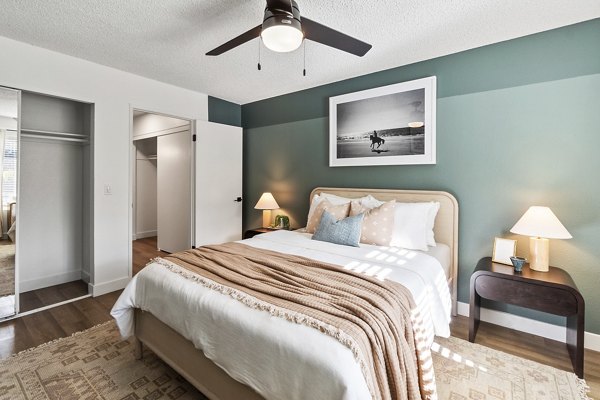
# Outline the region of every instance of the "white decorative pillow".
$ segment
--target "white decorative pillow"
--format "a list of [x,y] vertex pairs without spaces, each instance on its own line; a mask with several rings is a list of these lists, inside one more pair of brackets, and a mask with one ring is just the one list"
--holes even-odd
[[382,246],[389,246],[391,241],[394,229],[395,205],[395,200],[383,203],[380,207],[368,208],[362,205],[360,201],[351,201],[350,217],[361,214],[365,215],[362,222],[360,242],[363,243]]
[[394,229],[390,245],[394,247],[400,247],[408,249],[427,251],[428,237],[429,216],[431,205],[428,203],[396,203],[395,208],[394,225]]
[[350,207],[350,203],[334,205],[326,199],[322,199],[317,205],[314,210],[310,218],[307,222],[306,231],[308,233],[314,233],[319,225],[322,215],[324,211],[328,211],[336,220],[340,220],[347,217],[349,212]]

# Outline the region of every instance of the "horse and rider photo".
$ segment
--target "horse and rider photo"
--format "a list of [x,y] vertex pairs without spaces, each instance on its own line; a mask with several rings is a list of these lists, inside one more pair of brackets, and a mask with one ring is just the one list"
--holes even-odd
[[[377,136],[377,131],[373,131],[375,132],[371,135],[370,134],[371,146],[370,145],[371,149],[373,151],[379,151],[378,149],[380,148],[382,144],[385,144],[385,139],[381,138]],[[375,148],[375,144],[377,144],[377,150]]]
[[330,111],[329,118],[330,166],[391,165],[435,164],[435,92],[436,80],[434,76],[331,97],[329,101]]
[[375,157],[380,156],[417,155],[424,154],[424,127],[418,128],[406,128],[375,130],[368,132],[341,137],[338,137],[337,144],[337,158]]

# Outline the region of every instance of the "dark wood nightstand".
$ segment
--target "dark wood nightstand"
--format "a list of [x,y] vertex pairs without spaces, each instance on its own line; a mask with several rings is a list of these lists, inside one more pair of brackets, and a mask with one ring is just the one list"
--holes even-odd
[[270,232],[277,230],[278,229],[270,228],[254,228],[248,230],[244,232],[243,239],[248,239],[253,237],[259,234]]
[[527,263],[521,273],[515,272],[512,266],[492,262],[490,256],[479,261],[470,281],[470,302],[469,341],[474,342],[480,319],[480,311],[481,297],[493,300],[567,317],[567,346],[574,370],[578,377],[583,378],[584,350],[584,329],[585,307],[584,300],[568,272],[552,266],[548,272],[539,272],[530,269]]

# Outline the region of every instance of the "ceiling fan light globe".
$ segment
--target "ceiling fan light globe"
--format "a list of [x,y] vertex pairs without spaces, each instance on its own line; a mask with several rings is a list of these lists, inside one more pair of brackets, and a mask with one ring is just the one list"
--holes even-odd
[[290,52],[295,50],[300,47],[304,38],[303,32],[295,27],[288,25],[273,25],[262,30],[261,35],[262,40],[265,46],[269,49],[276,52]]

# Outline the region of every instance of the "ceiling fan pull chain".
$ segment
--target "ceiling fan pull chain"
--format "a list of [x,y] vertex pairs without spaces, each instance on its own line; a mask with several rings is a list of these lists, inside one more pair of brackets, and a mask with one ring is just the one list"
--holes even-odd
[[306,41],[303,41],[303,76],[306,76]]
[[261,55],[261,39],[259,36],[258,45],[258,62],[257,67],[260,72],[261,69],[261,61],[260,63]]

